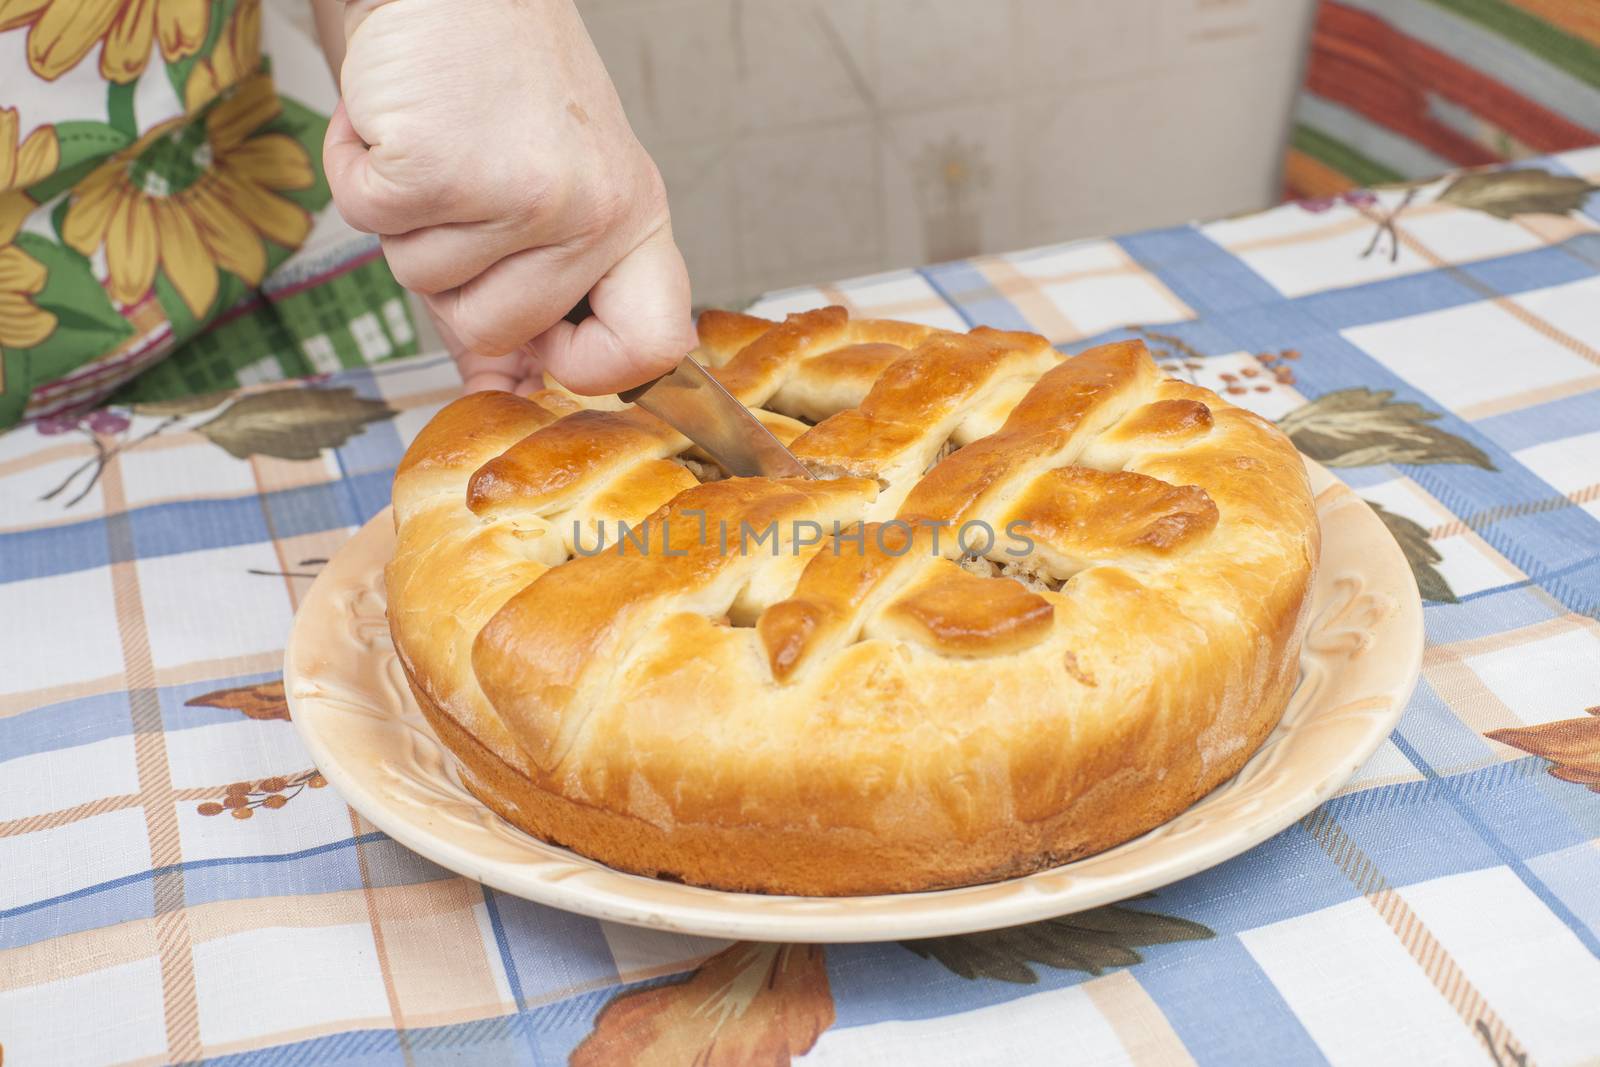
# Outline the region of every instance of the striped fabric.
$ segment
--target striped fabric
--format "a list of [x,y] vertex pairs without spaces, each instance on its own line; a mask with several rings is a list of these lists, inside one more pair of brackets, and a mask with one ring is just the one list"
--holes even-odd
[[1292,198],[1324,198],[1355,187],[1430,177],[1455,169],[1508,161],[1600,143],[1600,4],[1592,0],[1322,0],[1315,21],[1304,89],[1298,101],[1285,166],[1286,194]]
[[5,1066],[181,1062],[376,1065],[987,1065],[1594,1064],[1600,1040],[1600,195],[1600,147],[1481,175],[1220,221],[945,264],[772,294],[754,309],[765,316],[837,302],[858,315],[1038,331],[1064,351],[1142,336],[1164,364],[1270,417],[1377,509],[1404,549],[1426,599],[1423,676],[1397,730],[1331,802],[1250,852],[1141,899],[1012,930],[920,942],[847,945],[735,945],[599,922],[492,891],[413,855],[348,808],[317,772],[288,719],[280,672],[290,620],[316,574],[356,527],[384,507],[403,446],[460,387],[447,357],[422,356],[209,398],[109,407],[76,426],[27,426],[0,438],[0,1055]]

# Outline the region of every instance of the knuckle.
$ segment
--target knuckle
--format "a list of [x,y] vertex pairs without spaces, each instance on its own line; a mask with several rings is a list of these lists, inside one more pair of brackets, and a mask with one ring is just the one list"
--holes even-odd
[[527,236],[544,228],[564,214],[563,208],[571,199],[561,179],[541,160],[522,151],[508,151],[464,166],[459,159],[451,173],[457,175],[449,194],[455,197],[462,212],[501,230]]
[[636,201],[642,210],[642,216],[653,221],[668,218],[668,192],[662,177],[654,162],[646,157],[648,169]]
[[393,181],[398,194],[412,211],[427,209],[433,212],[451,212],[458,206],[462,198],[463,182],[446,162],[425,158],[411,158],[402,172],[403,176]]
[[606,183],[598,191],[593,208],[593,213],[598,223],[608,231],[630,215],[634,207],[634,200],[627,190],[614,183]]
[[586,242],[597,242],[617,229],[630,215],[634,207],[633,198],[623,184],[607,179],[603,179],[592,184],[584,191],[582,208],[574,220],[578,236]]
[[472,303],[463,295],[450,310],[442,316],[465,353],[486,356],[498,356],[510,351],[517,346],[517,341],[508,341],[505,330],[494,320],[488,316],[474,311]]
[[385,238],[383,242],[384,254],[391,272],[399,284],[412,292],[428,295],[436,295],[452,288],[442,271],[426,256],[418,255],[409,247]]
[[518,174],[502,176],[498,183],[505,193],[498,198],[509,205],[514,216],[537,220],[559,215],[563,206],[569,199],[560,181],[540,168],[530,168]]
[[342,213],[353,226],[381,234],[403,234],[418,228],[425,221],[446,218],[458,207],[466,181],[456,176],[457,171],[445,163],[410,150],[402,143],[369,150],[366,166],[336,175],[329,173],[330,188]]
[[345,182],[342,197],[339,189],[330,183],[336,205],[347,222],[357,229],[378,234],[400,233],[405,231],[404,220],[408,214],[407,196],[385,179],[374,177],[360,184]]

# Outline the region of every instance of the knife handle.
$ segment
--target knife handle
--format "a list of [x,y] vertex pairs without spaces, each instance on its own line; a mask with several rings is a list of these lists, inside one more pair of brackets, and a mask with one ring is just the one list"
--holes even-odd
[[615,395],[626,404],[633,404],[663,378],[668,375],[663,374],[640,385],[621,391]]

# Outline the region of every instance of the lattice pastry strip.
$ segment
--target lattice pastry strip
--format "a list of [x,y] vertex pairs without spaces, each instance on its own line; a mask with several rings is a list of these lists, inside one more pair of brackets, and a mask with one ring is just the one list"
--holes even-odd
[[640,541],[621,544],[622,551],[596,555],[552,570],[507,602],[482,633],[474,663],[480,674],[520,677],[519,696],[495,702],[500,712],[520,728],[523,743],[538,761],[556,762],[584,722],[584,712],[595,703],[594,696],[620,668],[628,645],[657,627],[665,614],[683,612],[710,617],[725,615],[745,583],[764,562],[760,555],[726,551],[719,537],[702,536],[698,515],[715,516],[741,528],[777,529],[774,552],[784,552],[799,522],[827,525],[856,518],[876,493],[876,485],[868,479],[842,478],[824,481],[733,479],[698,486],[675,497],[658,515],[644,524]]
[[[775,605],[758,626],[775,678],[786,679],[807,662],[825,657],[856,636],[885,607],[898,635],[945,654],[1004,654],[1044,637],[1054,608],[1038,596],[1002,582],[992,585],[957,568],[947,569],[898,600],[885,599],[881,585],[908,585],[933,553],[952,559],[962,553],[962,526],[980,522],[992,547],[994,526],[1011,498],[1047,471],[1071,460],[1091,436],[1117,420],[1154,381],[1143,347],[1131,343],[1104,348],[1054,366],[1027,392],[998,431],[949,455],[916,484],[900,510],[898,521],[928,531],[929,552],[886,544],[874,536],[861,551],[874,561],[850,573],[819,554],[807,568],[793,602]],[[934,422],[936,436],[951,429],[937,399],[901,404],[900,408]],[[957,338],[931,355],[961,367],[964,361],[946,350],[968,339]],[[809,436],[826,433],[832,419],[795,442],[803,457]],[[1032,516],[1013,508],[1009,522],[1027,524]],[[935,532],[941,527],[951,527],[941,546]],[[916,365],[915,353],[898,366]],[[854,580],[837,581],[848,572]]]
[[970,406],[981,406],[993,393],[1016,382],[1032,382],[1059,361],[1059,355],[1038,337],[980,330],[968,335],[935,334],[886,368],[858,406],[838,411],[795,440],[791,446],[798,458],[820,471],[876,478],[885,490],[875,517],[889,517],[965,419]]

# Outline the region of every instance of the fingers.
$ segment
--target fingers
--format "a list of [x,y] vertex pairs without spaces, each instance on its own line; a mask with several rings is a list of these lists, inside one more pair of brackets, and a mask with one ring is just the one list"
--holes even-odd
[[587,254],[574,253],[565,246],[547,246],[519,252],[503,258],[459,288],[426,297],[429,306],[448,325],[464,351],[493,355],[514,351],[558,322],[589,290],[604,269],[603,259],[592,251]]
[[671,369],[697,343],[690,313],[690,287],[685,264],[665,223],[600,278],[588,293],[593,316],[576,326],[558,321],[533,341],[535,362],[563,385],[577,393],[590,395],[613,392],[643,383]]
[[[535,249],[505,258],[463,287],[426,298],[457,355],[467,389],[514,389],[531,379],[536,390],[541,369],[571,390],[588,395],[613,392],[647,381],[671,369],[696,343],[689,308],[690,289],[686,269],[665,223],[590,285],[586,280],[592,275],[558,248]],[[575,327],[561,318],[587,293],[593,315]]]
[[448,194],[444,179],[436,175],[426,179],[417,174],[401,182],[386,176],[379,157],[380,148],[369,145],[354,126],[342,99],[330,119],[324,143],[323,166],[336,208],[350,226],[363,232],[392,235],[462,220],[463,209],[458,196]]
[[[543,383],[539,381],[528,350],[524,349],[506,355],[490,356],[473,353],[465,353],[457,357],[457,365],[463,381],[463,393],[493,390],[527,393],[535,390]],[[539,383],[529,388],[530,381]]]
[[527,347],[502,355],[489,355],[463,351],[459,341],[446,323],[425,304],[428,316],[455,361],[462,380],[464,393],[499,390],[527,396],[544,388],[544,379]]
[[352,125],[342,100],[336,107],[330,119],[324,142],[323,165],[335,205],[346,222],[355,229],[370,233],[393,232],[392,228],[403,210],[402,198],[377,177],[371,165],[371,151]]
[[381,239],[384,255],[395,278],[406,288],[419,294],[436,295],[463,286],[501,260],[527,246],[530,237],[507,225],[492,223],[459,223],[432,226],[400,234],[386,234]]

